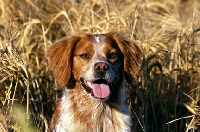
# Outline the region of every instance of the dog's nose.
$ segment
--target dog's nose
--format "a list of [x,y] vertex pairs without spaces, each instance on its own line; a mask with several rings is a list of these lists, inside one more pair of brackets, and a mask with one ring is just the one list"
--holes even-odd
[[94,65],[94,70],[97,72],[106,72],[109,68],[109,66],[104,62],[99,62]]

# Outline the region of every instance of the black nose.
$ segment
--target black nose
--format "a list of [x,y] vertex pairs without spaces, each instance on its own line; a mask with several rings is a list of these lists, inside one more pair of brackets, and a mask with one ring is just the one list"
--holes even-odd
[[104,62],[99,62],[94,65],[94,70],[97,72],[105,73],[109,68],[109,66]]

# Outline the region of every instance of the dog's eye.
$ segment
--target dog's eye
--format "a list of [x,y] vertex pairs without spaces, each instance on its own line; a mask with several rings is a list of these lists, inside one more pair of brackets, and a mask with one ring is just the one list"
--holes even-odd
[[90,54],[88,53],[83,53],[79,55],[82,59],[89,59],[90,58]]
[[112,52],[108,54],[108,58],[111,59],[117,59],[118,58],[118,54],[113,52]]

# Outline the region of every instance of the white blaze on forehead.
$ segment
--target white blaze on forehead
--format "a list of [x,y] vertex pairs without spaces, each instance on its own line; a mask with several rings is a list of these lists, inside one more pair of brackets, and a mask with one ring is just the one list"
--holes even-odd
[[104,43],[106,38],[106,36],[102,34],[97,34],[93,36],[94,38],[95,43]]
[[106,41],[105,43],[106,37],[106,36],[102,34],[97,34],[93,36],[94,41],[93,39],[94,43],[93,44],[95,52],[95,56],[96,55],[106,56],[103,54],[103,49],[105,45]]
[[95,42],[99,43],[100,42],[99,37],[98,35],[95,35]]

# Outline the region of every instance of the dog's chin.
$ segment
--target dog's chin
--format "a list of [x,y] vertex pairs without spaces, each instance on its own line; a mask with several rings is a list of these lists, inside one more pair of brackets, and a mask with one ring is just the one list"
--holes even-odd
[[81,77],[80,80],[81,83],[84,89],[86,90],[88,94],[90,94],[93,99],[104,101],[108,100],[111,93],[111,83],[107,83],[109,82],[105,79],[97,79],[91,82],[92,81],[88,81]]

